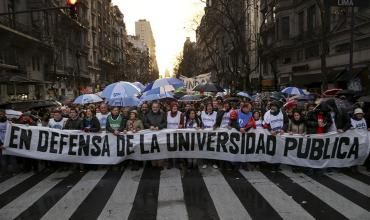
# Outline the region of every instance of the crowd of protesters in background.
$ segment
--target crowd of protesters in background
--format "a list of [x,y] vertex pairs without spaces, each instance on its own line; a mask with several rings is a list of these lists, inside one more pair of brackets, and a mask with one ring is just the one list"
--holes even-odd
[[[252,129],[267,129],[274,135],[281,135],[285,133],[292,135],[324,134],[330,132],[342,133],[350,129],[364,129],[369,130],[370,118],[370,107],[365,103],[358,103],[352,102],[352,110],[344,109],[335,102],[339,99],[345,100],[346,97],[334,97],[318,103],[314,101],[308,101],[299,106],[295,103],[282,96],[272,96],[267,99],[257,99],[253,100],[242,98],[238,100],[222,97],[213,97],[209,96],[200,102],[179,102],[174,100],[148,103],[143,103],[136,107],[111,107],[106,104],[92,104],[83,106],[73,105],[52,109],[41,109],[37,111],[26,111],[18,118],[14,117],[8,118],[4,110],[0,110],[0,147],[3,147],[7,123],[24,124],[30,126],[42,126],[55,129],[80,130],[87,132],[108,132],[116,135],[120,135],[129,132],[135,133],[145,129],[156,131],[164,129],[235,129],[243,133],[248,132]],[[149,163],[153,169],[176,168],[189,170],[200,167],[204,169],[209,166],[213,169],[244,169],[249,170],[265,168],[279,169],[279,165],[270,165],[263,163],[232,163],[216,160],[174,159],[156,160]],[[5,155],[0,155],[2,172],[40,171],[42,169],[98,169],[98,166],[74,166],[64,163],[53,163]],[[137,170],[143,167],[143,162],[135,161],[125,161],[116,168],[125,169],[129,167],[133,170]],[[312,169],[303,169],[293,166],[293,171],[298,172],[307,171],[312,173]],[[364,165],[370,170],[369,157]],[[356,172],[356,168],[351,167],[352,171]]]

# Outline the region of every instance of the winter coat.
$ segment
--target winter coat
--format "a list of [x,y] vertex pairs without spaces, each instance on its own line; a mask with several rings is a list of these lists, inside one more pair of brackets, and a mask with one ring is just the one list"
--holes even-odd
[[160,129],[163,129],[167,127],[167,118],[166,113],[162,112],[163,111],[159,111],[156,113],[155,113],[151,111],[145,115],[144,123],[144,127],[147,129],[148,129],[152,126],[157,127]]

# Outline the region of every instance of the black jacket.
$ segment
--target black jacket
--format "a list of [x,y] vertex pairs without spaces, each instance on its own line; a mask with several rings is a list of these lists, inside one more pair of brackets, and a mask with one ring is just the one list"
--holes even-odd
[[230,109],[227,111],[221,110],[217,112],[216,120],[215,125],[216,128],[219,128],[221,125],[224,114],[229,112],[232,110]]
[[[95,117],[92,117],[91,122],[90,132],[99,132],[101,128],[99,120]],[[83,125],[85,125],[87,121],[87,119],[83,119]]]
[[158,113],[154,113],[151,111],[145,115],[144,123],[144,127],[147,129],[148,129],[152,126],[157,127],[160,129],[163,129],[167,127],[167,117],[165,113],[161,111],[157,112]]
[[70,118],[66,121],[66,124],[65,124],[63,129],[68,130],[82,130],[83,128],[83,123],[82,119],[78,118],[74,120]]

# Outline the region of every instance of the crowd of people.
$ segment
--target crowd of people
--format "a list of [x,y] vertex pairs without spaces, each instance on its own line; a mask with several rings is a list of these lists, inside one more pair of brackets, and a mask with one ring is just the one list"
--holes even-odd
[[[351,112],[337,105],[335,97],[319,103],[306,101],[300,106],[279,96],[266,99],[251,100],[246,98],[235,98],[209,97],[200,102],[188,102],[168,101],[144,103],[136,107],[111,107],[103,103],[81,106],[75,105],[65,106],[54,109],[41,109],[37,111],[25,111],[20,118],[7,118],[4,110],[0,110],[0,145],[2,149],[6,130],[6,124],[10,122],[32,126],[42,126],[56,129],[75,130],[81,130],[85,132],[108,132],[118,136],[128,132],[139,132],[145,129],[149,129],[155,131],[165,129],[217,129],[221,128],[238,130],[242,133],[251,132],[250,129],[267,129],[274,135],[280,135],[285,133],[301,135],[316,134],[322,134],[330,132],[342,133],[349,129],[365,129],[369,131],[370,119],[370,108],[365,104],[354,104]],[[168,159],[164,160],[149,161],[153,169],[170,169],[174,167],[188,170],[200,167],[204,169],[210,166],[214,169],[240,169],[251,170],[263,168],[279,169],[279,166],[262,163],[231,163],[227,161],[187,159]],[[44,168],[50,169],[99,169],[97,166],[40,161],[32,159],[1,155],[1,172],[38,171]],[[137,161],[126,161],[116,167],[123,170],[129,166],[132,170],[138,170],[143,166],[143,162]],[[292,167],[293,171],[298,172],[311,169],[302,169],[298,167]],[[369,157],[365,165],[369,171],[370,166]]]

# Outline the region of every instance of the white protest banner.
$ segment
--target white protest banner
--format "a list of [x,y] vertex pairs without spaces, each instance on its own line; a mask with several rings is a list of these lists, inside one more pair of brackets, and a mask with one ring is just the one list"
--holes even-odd
[[184,76],[180,76],[180,80],[181,80],[184,82],[187,92],[191,92],[197,85],[202,84],[210,83],[211,81],[211,73],[206,73],[208,74],[204,74],[196,76],[192,78],[189,78]]
[[335,167],[345,167],[363,164],[369,152],[369,136],[367,131],[358,129],[339,134],[333,134],[302,136],[281,135],[273,136],[266,130],[253,130],[243,134],[234,130],[176,130],[168,129],[154,132],[147,130],[138,133],[115,136],[107,133],[85,133],[81,131],[70,131],[20,125],[8,125],[5,141],[5,154],[45,160],[92,164],[117,164],[127,159],[142,160],[153,160],[171,158],[201,158],[223,160],[235,162],[257,162],[262,161],[270,163],[280,163],[314,168]]

